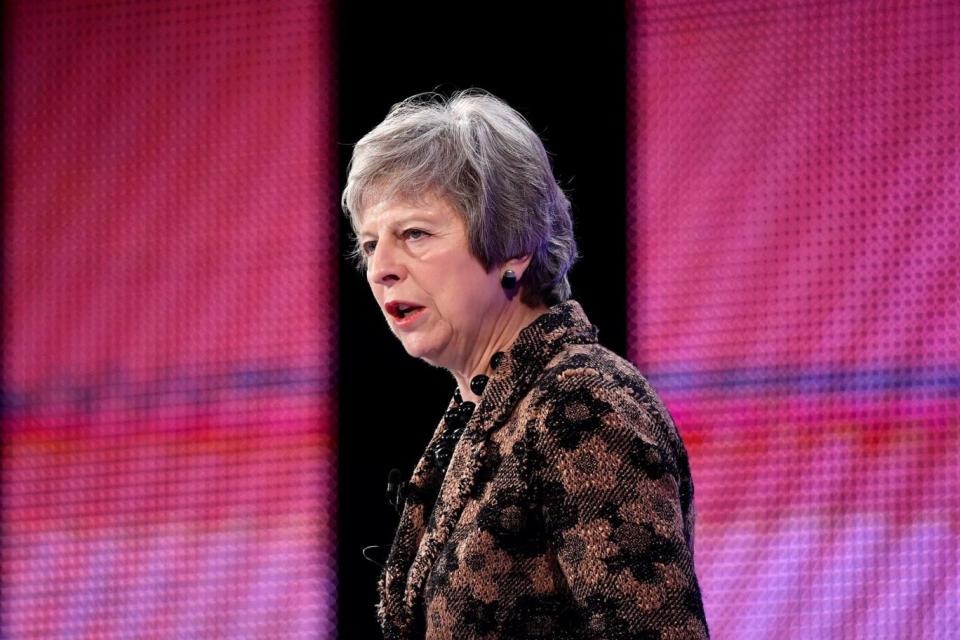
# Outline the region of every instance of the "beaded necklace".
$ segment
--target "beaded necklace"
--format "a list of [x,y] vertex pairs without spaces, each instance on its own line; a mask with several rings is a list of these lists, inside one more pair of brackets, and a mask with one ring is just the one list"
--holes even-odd
[[[457,442],[462,434],[476,407],[476,403],[463,400],[460,391],[457,387],[454,391],[455,405],[447,410],[442,418],[446,429],[433,448],[432,455],[441,472],[445,472]],[[470,379],[470,389],[476,396],[481,396],[489,379],[487,375],[479,374]],[[501,362],[503,357],[503,352],[495,352],[491,358],[490,367],[495,370]]]

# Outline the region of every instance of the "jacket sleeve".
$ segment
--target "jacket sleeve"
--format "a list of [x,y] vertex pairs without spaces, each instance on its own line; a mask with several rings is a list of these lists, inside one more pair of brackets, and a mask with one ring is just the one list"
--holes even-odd
[[643,408],[626,389],[607,386],[589,375],[548,392],[528,440],[532,489],[537,495],[546,535],[571,592],[587,637],[606,638],[709,638],[698,582],[693,567],[692,550],[688,547],[680,505],[678,467],[672,447],[661,441],[666,428],[676,429],[664,419]]

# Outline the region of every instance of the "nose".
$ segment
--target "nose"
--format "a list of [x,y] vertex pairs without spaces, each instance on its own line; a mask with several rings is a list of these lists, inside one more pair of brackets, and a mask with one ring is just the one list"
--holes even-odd
[[371,285],[378,284],[388,286],[403,279],[406,274],[406,269],[403,263],[401,252],[392,241],[384,239],[377,242],[373,252],[367,259],[367,276]]

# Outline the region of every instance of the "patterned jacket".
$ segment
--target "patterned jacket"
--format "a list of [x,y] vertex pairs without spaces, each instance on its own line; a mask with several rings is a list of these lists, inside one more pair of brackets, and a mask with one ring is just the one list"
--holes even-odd
[[386,639],[472,640],[477,639],[695,639],[709,637],[693,560],[694,519],[693,488],[686,451],[669,412],[645,379],[632,364],[597,343],[597,331],[574,299],[554,306],[526,327],[499,360],[444,472],[430,453],[446,429],[442,420],[410,478],[400,520],[378,587],[377,615]]

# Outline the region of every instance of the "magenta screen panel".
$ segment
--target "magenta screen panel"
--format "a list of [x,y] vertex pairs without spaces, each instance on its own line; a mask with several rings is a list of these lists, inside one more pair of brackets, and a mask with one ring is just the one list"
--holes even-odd
[[951,638],[960,630],[960,329],[960,4],[953,2],[653,2],[631,6],[629,29],[629,248],[630,356],[664,395],[690,450],[698,514],[695,557],[710,629],[714,638]]
[[314,1],[268,2],[263,0],[23,1],[8,5],[5,74],[3,328],[4,453],[3,458],[3,638],[319,638],[332,636],[334,627],[335,389],[331,387],[335,355],[334,309],[320,301],[335,298],[336,182],[330,8]]

